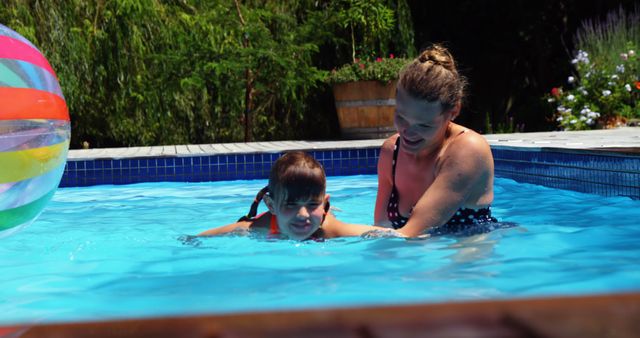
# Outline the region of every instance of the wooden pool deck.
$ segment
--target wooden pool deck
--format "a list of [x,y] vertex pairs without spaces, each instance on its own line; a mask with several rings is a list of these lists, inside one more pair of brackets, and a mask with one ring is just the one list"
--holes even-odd
[[[465,302],[342,309],[328,309],[200,316],[120,320],[77,323],[47,324],[24,327],[4,328],[5,337],[29,338],[34,337],[81,337],[104,338],[108,337],[137,338],[149,337],[230,338],[288,337],[377,338],[432,337],[496,338],[501,337],[564,337],[597,338],[609,337],[630,338],[640,336],[640,293],[607,295]],[[0,337],[4,333],[0,327]]]

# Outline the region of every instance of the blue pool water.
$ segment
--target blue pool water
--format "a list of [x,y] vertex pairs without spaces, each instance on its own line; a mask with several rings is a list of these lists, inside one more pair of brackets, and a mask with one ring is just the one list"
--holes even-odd
[[[493,212],[500,220],[514,222],[521,226],[470,237],[443,237],[414,241],[393,238],[371,239],[352,238],[313,242],[271,241],[248,237],[209,238],[186,244],[178,239],[185,234],[195,234],[210,227],[232,222],[246,211],[256,191],[265,184],[264,180],[204,183],[150,183],[122,186],[104,186],[60,189],[44,213],[33,225],[0,242],[0,324],[93,320],[155,316],[397,304],[459,300],[497,299],[553,295],[605,293],[640,290],[640,224],[640,202],[625,198],[611,198],[516,183],[506,179],[497,179]],[[377,183],[375,176],[329,177],[328,189],[339,218],[348,222],[371,223]]]

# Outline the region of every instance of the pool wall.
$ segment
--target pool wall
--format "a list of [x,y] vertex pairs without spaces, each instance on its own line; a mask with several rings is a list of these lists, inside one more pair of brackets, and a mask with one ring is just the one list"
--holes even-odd
[[[150,155],[115,158],[104,157],[90,158],[69,158],[60,186],[65,187],[87,186],[103,184],[124,184],[161,181],[192,182],[268,178],[271,165],[284,151],[294,149],[307,151],[322,163],[328,176],[336,176],[366,174],[376,174],[379,146],[370,143],[354,147],[345,142],[341,148],[318,149],[316,142],[314,148],[293,145],[282,151],[243,152],[208,154],[204,153],[194,154]],[[519,182],[537,184],[550,187],[611,196],[626,196],[640,200],[640,153],[593,150],[513,147],[492,145],[496,176],[513,179]]]
[[536,184],[549,187],[610,196],[625,196],[640,200],[640,154],[608,151],[542,148],[515,148],[492,146],[495,165],[495,176],[509,178],[519,182]]

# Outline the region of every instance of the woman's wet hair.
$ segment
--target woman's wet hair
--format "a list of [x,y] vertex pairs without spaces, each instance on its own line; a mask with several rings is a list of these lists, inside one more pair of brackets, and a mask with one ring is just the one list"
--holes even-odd
[[464,98],[464,91],[467,83],[466,78],[459,74],[453,57],[449,51],[444,47],[438,44],[435,44],[425,50],[411,63],[404,68],[399,77],[399,85],[413,97],[426,100],[430,102],[438,101],[442,104],[443,113],[453,108]]
[[286,153],[275,162],[272,167],[269,179],[268,189],[271,197],[278,206],[285,202],[291,202],[313,198],[320,198],[325,195],[326,185],[326,178],[324,170],[320,163],[314,158],[305,152],[299,151],[293,151]]

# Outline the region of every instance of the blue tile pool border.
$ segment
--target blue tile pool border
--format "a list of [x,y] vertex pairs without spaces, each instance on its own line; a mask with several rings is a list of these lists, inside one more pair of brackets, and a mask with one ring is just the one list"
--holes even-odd
[[[285,152],[266,152],[262,153],[223,154],[184,156],[147,157],[116,159],[94,159],[68,160],[60,187],[69,187],[88,186],[104,184],[125,184],[147,182],[169,181],[178,182],[196,182],[245,179],[263,179],[268,178],[272,163]],[[366,174],[376,174],[379,149],[369,148],[326,150],[311,150],[307,151],[322,164],[328,176],[336,176]]]
[[[626,196],[640,200],[640,154],[606,151],[492,146],[496,176],[513,179],[519,182],[536,184],[550,187],[611,196]],[[121,158],[71,159],[67,162],[60,187],[76,187],[106,184],[124,184],[165,181],[180,182],[197,182],[248,179],[267,179],[272,164],[284,152],[253,152],[251,153],[216,154]],[[323,165],[328,176],[338,176],[368,174],[376,174],[379,147],[365,147],[361,148],[310,150],[306,150]]]
[[640,153],[635,152],[619,152],[596,150],[585,150],[542,148],[522,148],[491,146],[494,157],[496,177],[509,178],[519,182],[536,184],[549,187],[602,195],[607,196],[625,196],[640,200]]

